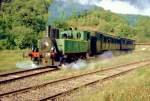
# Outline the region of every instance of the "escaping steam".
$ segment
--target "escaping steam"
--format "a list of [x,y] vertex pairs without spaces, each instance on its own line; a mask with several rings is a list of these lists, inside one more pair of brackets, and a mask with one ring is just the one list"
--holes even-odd
[[114,56],[112,52],[110,51],[106,51],[108,52],[105,52],[97,57],[96,60],[97,61],[88,62],[84,60],[79,59],[79,60],[70,64],[66,64],[62,66],[62,68],[69,69],[77,70],[84,69],[94,68],[98,66],[96,65],[100,65],[98,64],[103,63],[110,59]]
[[86,68],[88,65],[88,63],[84,60],[79,59],[79,60],[70,64],[66,64],[62,66],[62,68],[69,69],[78,70]]
[[98,56],[99,58],[104,59],[109,59],[113,57],[113,55],[112,51],[109,51],[105,52],[101,55]]
[[16,63],[16,67],[24,69],[33,69],[38,67],[40,67],[34,64],[33,63],[32,61],[24,61]]
[[87,60],[89,61],[79,59],[79,60],[70,64],[66,64],[61,67],[61,68],[66,69],[78,70],[83,69],[92,69],[104,67],[102,66],[105,65],[113,61],[110,60],[113,58],[115,58],[119,56],[127,54],[129,52],[114,51],[115,52],[109,51],[107,51],[103,53],[104,54],[98,55],[95,59],[93,56],[93,59]]

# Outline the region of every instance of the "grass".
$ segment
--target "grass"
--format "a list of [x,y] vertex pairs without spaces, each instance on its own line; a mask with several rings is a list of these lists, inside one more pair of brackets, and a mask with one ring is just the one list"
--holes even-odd
[[72,101],[150,101],[150,70],[150,66],[148,66],[144,68],[141,68],[132,73],[131,73],[126,76],[122,77],[122,78],[111,81],[102,86],[103,87],[95,90],[90,90],[90,92],[87,91],[87,88],[81,90],[80,94],[82,95],[74,96],[72,99]]
[[6,50],[4,51],[0,51],[0,72],[13,71],[11,70],[16,70],[20,69],[16,67],[16,63],[22,61],[27,60],[23,58],[23,54],[24,50]]
[[[139,48],[135,49],[141,52],[137,54],[126,54],[116,57],[114,57],[110,59],[101,60],[99,59],[95,59],[91,60],[89,64],[87,65],[86,69],[81,70],[79,71],[75,71],[75,72],[83,72],[88,71],[92,69],[96,69],[96,68],[98,69],[103,67],[110,66],[114,65],[121,64],[129,62],[131,62],[144,59],[150,57],[150,52],[148,52],[150,49],[150,48],[147,48],[147,45],[146,48],[147,50],[142,51],[141,48],[142,47],[137,47]],[[16,67],[16,63],[18,62],[28,60],[26,59],[24,59],[22,55],[24,54],[22,53],[28,51],[26,50],[13,50],[15,51],[10,50],[6,50],[4,51],[0,51],[0,72],[2,72],[16,70],[21,69]],[[64,73],[64,74],[68,74],[69,71],[69,74],[73,72],[74,72],[74,71],[67,70],[68,71],[63,70],[65,71],[60,72],[60,75]],[[29,61],[30,59],[28,57]]]

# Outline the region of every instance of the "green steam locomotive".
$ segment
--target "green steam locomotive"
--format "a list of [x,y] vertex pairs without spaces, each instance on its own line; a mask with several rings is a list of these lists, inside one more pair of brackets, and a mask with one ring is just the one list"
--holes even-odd
[[121,38],[116,36],[114,36],[99,32],[95,32],[81,31],[77,30],[77,28],[74,29],[74,31],[71,27],[69,30],[61,31],[60,30],[55,28],[51,28],[51,26],[49,26],[47,30],[47,36],[41,40],[40,39],[39,45],[39,49],[38,51],[33,51],[33,54],[35,52],[39,55],[32,55],[32,53],[29,55],[34,59],[32,60],[38,62],[38,64],[55,65],[55,63],[59,63],[59,65],[60,65],[66,62],[70,62],[78,60],[79,58],[86,59],[86,58],[91,56],[95,56],[104,52],[104,51],[108,51],[119,50],[124,51],[133,50],[135,47],[135,40],[125,38]]

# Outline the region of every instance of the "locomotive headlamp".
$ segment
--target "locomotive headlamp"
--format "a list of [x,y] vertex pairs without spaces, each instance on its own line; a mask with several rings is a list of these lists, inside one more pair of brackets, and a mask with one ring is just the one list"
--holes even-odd
[[46,42],[43,44],[47,47],[50,45],[48,44],[50,43]]

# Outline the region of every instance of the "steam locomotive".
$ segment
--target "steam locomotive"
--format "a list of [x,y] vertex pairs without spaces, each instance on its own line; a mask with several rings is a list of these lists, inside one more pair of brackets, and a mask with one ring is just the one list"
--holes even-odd
[[61,31],[59,29],[53,28],[50,26],[48,26],[47,31],[48,29],[47,34],[43,39],[39,41],[39,46],[38,44],[39,51],[38,49],[34,50],[29,54],[34,62],[38,64],[51,65],[55,65],[55,63],[58,63],[60,65],[66,62],[70,62],[78,60],[79,58],[86,59],[86,58],[91,56],[95,56],[104,52],[105,51],[111,51],[118,50],[123,51],[134,50],[135,46],[135,40],[130,39],[126,38],[123,38],[107,34],[100,32],[96,32],[80,31],[75,28],[74,31],[71,27],[69,30]]

